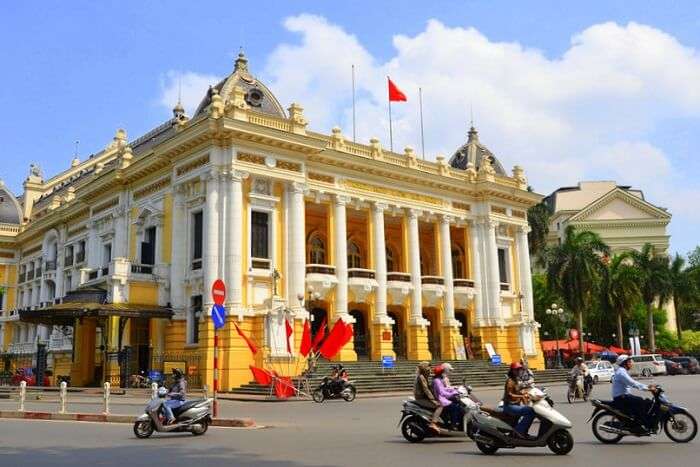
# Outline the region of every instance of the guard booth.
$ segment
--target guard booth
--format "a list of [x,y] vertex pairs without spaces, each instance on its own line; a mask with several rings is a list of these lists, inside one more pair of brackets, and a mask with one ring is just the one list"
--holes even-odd
[[72,356],[69,363],[70,386],[99,386],[106,381],[115,387],[127,387],[133,375],[143,374],[147,375],[152,366],[155,346],[160,351],[165,350],[156,343],[163,340],[164,321],[172,318],[173,313],[170,308],[161,306],[125,303],[108,303],[106,290],[96,287],[83,287],[70,292],[64,297],[60,303],[33,310],[19,310],[20,321],[51,326],[68,326],[73,328]]

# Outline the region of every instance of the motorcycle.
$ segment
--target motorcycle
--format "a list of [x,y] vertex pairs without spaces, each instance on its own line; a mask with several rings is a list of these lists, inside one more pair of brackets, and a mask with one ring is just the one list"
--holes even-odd
[[617,444],[623,437],[628,436],[642,437],[659,434],[662,425],[667,436],[676,443],[686,443],[691,441],[695,438],[698,429],[696,420],[686,409],[672,403],[665,395],[662,387],[657,386],[653,394],[652,404],[649,414],[651,425],[647,430],[637,419],[624,413],[615,406],[614,401],[591,400],[592,404],[595,408],[588,422],[592,421],[592,430],[595,437],[604,444]]
[[343,379],[337,380],[327,377],[326,377],[312,393],[312,399],[319,404],[328,399],[339,399],[341,398],[348,402],[352,402],[356,396],[356,388],[353,381],[348,381]]
[[592,383],[587,381],[583,375],[578,375],[575,382],[569,381],[567,393],[567,399],[570,404],[574,402],[577,399],[582,399],[585,401],[587,401],[589,397],[592,390]]
[[412,443],[417,443],[422,441],[427,438],[436,437],[467,437],[471,429],[469,421],[471,412],[477,410],[481,403],[476,397],[472,395],[472,388],[469,386],[459,386],[457,389],[459,394],[455,399],[461,406],[465,414],[459,427],[454,428],[450,424],[446,414],[444,410],[437,424],[440,430],[438,434],[429,428],[433,416],[434,408],[427,408],[421,405],[416,400],[410,400],[404,401],[399,422],[402,434],[406,440]]
[[537,435],[532,438],[526,438],[516,433],[514,428],[518,421],[518,417],[507,414],[501,408],[493,409],[481,406],[476,410],[470,412],[469,427],[467,431],[468,436],[474,440],[479,450],[485,454],[493,454],[502,448],[531,447],[542,447],[546,446],[557,455],[566,455],[573,449],[574,441],[569,429],[573,426],[569,420],[553,408],[553,402],[542,389],[531,387],[528,391],[530,405],[534,410],[536,419],[540,422]]
[[213,399],[199,399],[187,401],[181,406],[172,410],[176,420],[171,424],[165,424],[165,417],[163,407],[168,391],[162,387],[158,389],[158,397],[151,400],[146,407],[145,413],[138,417],[134,423],[133,430],[136,437],[142,439],[150,437],[154,431],[161,432],[190,432],[196,436],[203,435],[207,430],[212,420],[211,409]]

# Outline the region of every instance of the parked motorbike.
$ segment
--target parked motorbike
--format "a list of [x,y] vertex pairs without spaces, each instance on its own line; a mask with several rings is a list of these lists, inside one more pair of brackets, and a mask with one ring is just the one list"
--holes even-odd
[[676,443],[686,443],[691,441],[695,438],[698,429],[696,420],[686,409],[672,403],[665,395],[662,387],[657,386],[653,393],[652,405],[649,415],[651,425],[648,430],[638,420],[624,413],[615,407],[614,401],[603,401],[594,399],[590,402],[595,408],[588,421],[592,421],[592,430],[595,437],[604,444],[617,444],[624,436],[644,437],[659,434],[662,426],[667,436]]
[[148,438],[155,432],[190,432],[196,436],[205,434],[212,420],[211,409],[213,399],[199,399],[186,401],[181,407],[172,410],[176,420],[171,424],[165,424],[166,420],[163,409],[168,389],[161,387],[158,391],[158,397],[150,401],[146,407],[145,413],[137,418],[133,427],[134,434],[139,438]]
[[502,448],[531,447],[542,447],[546,446],[557,455],[566,455],[573,449],[574,441],[569,430],[572,426],[571,422],[559,412],[553,408],[553,403],[544,390],[532,386],[528,391],[530,406],[534,409],[536,418],[540,421],[537,436],[530,438],[526,438],[517,433],[514,428],[518,421],[518,417],[504,413],[502,408],[492,409],[482,406],[475,410],[469,412],[470,418],[467,433],[475,442],[480,451],[486,454],[493,454]]
[[434,409],[424,407],[414,400],[410,400],[404,401],[399,424],[401,428],[401,432],[405,439],[412,443],[417,443],[422,441],[427,438],[436,437],[467,437],[471,427],[469,421],[471,416],[471,412],[477,410],[481,403],[476,397],[472,395],[472,388],[469,386],[459,386],[457,389],[459,393],[456,400],[461,406],[465,414],[458,428],[453,428],[450,423],[444,410],[437,424],[440,430],[438,434],[429,428],[433,415]]
[[581,399],[587,401],[589,397],[592,390],[592,382],[587,382],[584,376],[580,375],[576,377],[576,381],[574,382],[569,381],[567,393],[567,399],[570,404],[574,402],[577,399]]
[[356,396],[356,388],[353,381],[339,380],[326,377],[312,393],[312,397],[315,402],[320,403],[328,399],[339,399],[341,398],[348,402],[352,402]]

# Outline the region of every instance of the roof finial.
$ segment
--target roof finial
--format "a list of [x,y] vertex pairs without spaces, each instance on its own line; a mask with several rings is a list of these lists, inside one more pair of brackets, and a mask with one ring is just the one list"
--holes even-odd
[[239,50],[238,57],[235,61],[234,72],[238,71],[247,72],[248,72],[248,61],[243,50],[243,46],[240,46]]
[[79,140],[75,140],[75,146],[74,157],[71,162],[71,167],[75,167],[79,165],[80,164],[80,160],[78,154]]
[[473,128],[474,128],[474,124],[473,109],[473,105],[474,104],[470,103],[470,127]]
[[181,77],[182,76],[178,77],[178,99],[173,111],[174,118],[180,120],[185,116],[185,112],[181,102]]

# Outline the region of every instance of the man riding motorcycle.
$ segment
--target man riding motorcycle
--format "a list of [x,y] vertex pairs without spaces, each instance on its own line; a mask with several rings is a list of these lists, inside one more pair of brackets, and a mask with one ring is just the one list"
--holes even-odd
[[443,410],[442,406],[435,397],[432,391],[430,383],[430,373],[431,371],[429,362],[421,362],[417,367],[416,378],[414,386],[414,399],[419,405],[429,410],[433,410],[433,414],[429,426],[432,431],[436,433],[440,432],[437,423]]
[[508,414],[521,418],[515,428],[515,430],[522,438],[529,439],[528,431],[535,417],[535,413],[532,407],[528,406],[529,396],[525,393],[521,392],[519,385],[520,374],[524,367],[518,362],[513,362],[510,367],[504,389],[503,402],[503,411]]
[[163,404],[163,408],[167,419],[167,423],[170,424],[174,423],[176,419],[173,413],[173,409],[181,407],[185,403],[186,395],[186,382],[182,370],[173,367],[172,372],[174,379],[174,383],[171,387],[167,395],[168,399]]
[[645,428],[649,429],[649,419],[648,414],[652,404],[651,400],[647,399],[631,394],[631,388],[652,392],[656,390],[656,385],[646,385],[635,380],[628,374],[633,362],[629,356],[624,354],[619,356],[616,362],[617,367],[612,379],[612,395],[615,408],[637,419]]
[[575,364],[570,372],[569,377],[570,378],[569,382],[571,389],[575,390],[577,383],[578,377],[580,376],[583,378],[584,390],[587,394],[589,392],[593,382],[591,377],[590,372],[582,357],[577,357],[575,360]]

